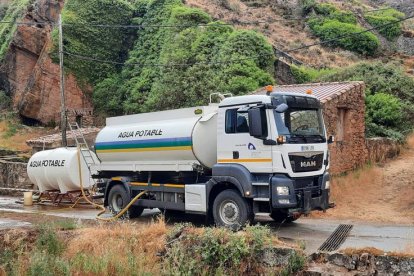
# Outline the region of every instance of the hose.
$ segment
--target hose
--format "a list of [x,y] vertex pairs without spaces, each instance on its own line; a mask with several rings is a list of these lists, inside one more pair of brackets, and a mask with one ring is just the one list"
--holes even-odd
[[[101,218],[100,216],[106,212],[106,208],[102,205],[96,203],[92,201],[86,196],[83,185],[82,176],[80,153],[80,147],[78,146],[77,156],[78,162],[79,175],[80,185],[82,196],[85,200],[93,206],[102,210],[96,215],[96,219],[103,221],[113,221],[121,217],[140,197],[146,193],[147,193],[147,191],[143,191],[141,192],[131,200],[127,206],[122,209],[119,213],[112,217],[108,218]],[[78,202],[75,202],[74,206]]]

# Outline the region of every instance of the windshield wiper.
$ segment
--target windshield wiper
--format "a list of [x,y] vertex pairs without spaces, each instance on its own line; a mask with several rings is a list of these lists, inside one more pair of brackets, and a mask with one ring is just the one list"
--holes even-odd
[[311,134],[313,135],[308,135],[308,137],[316,137],[321,139],[321,141],[325,142],[326,140],[327,139],[323,136],[319,134]]
[[305,135],[297,134],[290,134],[291,137],[289,138],[301,138],[303,139],[306,144],[307,142],[307,137]]

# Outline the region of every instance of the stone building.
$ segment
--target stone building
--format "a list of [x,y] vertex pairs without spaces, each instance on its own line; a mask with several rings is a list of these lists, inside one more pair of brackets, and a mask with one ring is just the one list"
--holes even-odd
[[[320,100],[323,106],[323,112],[328,136],[332,134],[335,138],[335,142],[329,145],[331,166],[330,166],[332,175],[352,170],[366,163],[368,156],[368,152],[365,137],[365,96],[364,92],[365,86],[363,82],[341,82],[339,83],[319,83],[292,85],[284,85],[274,87],[274,92],[282,92],[305,93],[309,90]],[[253,94],[266,94],[265,89],[259,89]]]

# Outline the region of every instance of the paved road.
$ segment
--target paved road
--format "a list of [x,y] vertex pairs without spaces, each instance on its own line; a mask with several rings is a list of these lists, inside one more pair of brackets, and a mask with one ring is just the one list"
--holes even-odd
[[[290,242],[304,242],[306,246],[305,252],[310,253],[315,252],[319,247],[331,234],[340,224],[352,224],[354,226],[345,242],[341,245],[340,249],[349,248],[355,248],[374,247],[386,251],[393,251],[402,252],[414,248],[414,226],[400,225],[395,225],[373,224],[349,221],[330,220],[302,218],[293,223],[287,224],[280,224],[274,223],[269,217],[257,217],[256,219],[261,223],[269,225],[274,233],[278,235],[280,239]],[[72,209],[61,206],[57,207],[53,206],[41,206],[25,207],[16,202],[16,198],[8,197],[0,197],[0,211],[8,211],[28,213],[39,213],[54,216],[81,219],[95,219],[96,215],[99,212],[89,206],[82,206]],[[28,224],[21,221],[0,218],[0,228],[10,228],[14,227],[27,226]],[[160,212],[156,209],[154,210],[145,210],[142,216],[135,221],[143,221],[149,221]],[[202,216],[185,216],[194,224],[202,224],[204,220]],[[174,221],[180,221],[180,218],[173,218]]]

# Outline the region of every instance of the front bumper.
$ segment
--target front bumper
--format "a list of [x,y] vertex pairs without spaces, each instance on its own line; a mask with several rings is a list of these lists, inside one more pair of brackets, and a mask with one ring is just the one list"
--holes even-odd
[[[272,177],[270,186],[271,190],[271,200],[273,209],[295,209],[295,211],[306,214],[313,210],[325,210],[329,208],[329,190],[326,186],[326,182],[329,181],[329,173],[324,173],[323,175],[314,177],[300,178],[290,178],[285,175],[275,175]],[[284,186],[289,188],[289,195],[279,195],[277,192],[277,187],[282,187]]]

